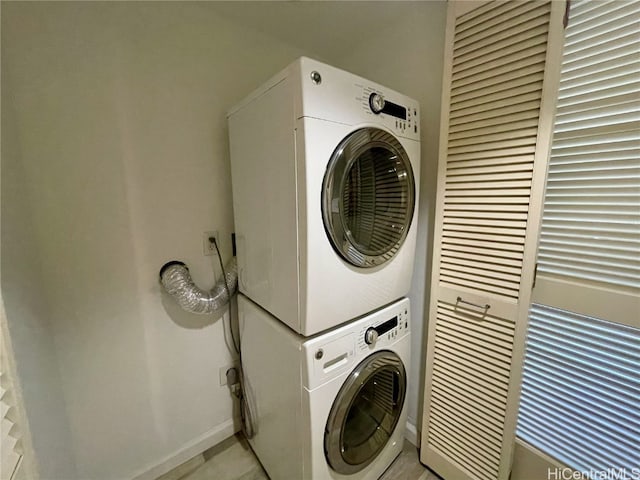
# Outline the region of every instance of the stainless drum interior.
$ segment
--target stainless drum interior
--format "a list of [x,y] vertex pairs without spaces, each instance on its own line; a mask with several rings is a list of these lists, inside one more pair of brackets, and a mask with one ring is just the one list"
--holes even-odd
[[384,350],[372,354],[357,366],[347,379],[339,392],[329,415],[325,430],[324,446],[326,458],[331,468],[338,473],[348,475],[360,471],[373,461],[387,444],[396,428],[403,408],[406,392],[406,371],[400,358],[393,352]]
[[412,168],[407,153],[398,140],[388,132],[375,128],[363,128],[353,132],[342,141],[333,153],[328,165],[323,182],[323,197],[322,206],[325,229],[335,250],[344,259],[357,267],[374,267],[391,259],[403,243],[410,227],[415,205],[415,186]]

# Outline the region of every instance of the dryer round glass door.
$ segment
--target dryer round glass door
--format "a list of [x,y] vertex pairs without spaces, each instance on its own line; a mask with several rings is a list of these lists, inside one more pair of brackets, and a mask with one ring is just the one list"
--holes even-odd
[[334,249],[344,260],[358,267],[375,267],[391,259],[402,245],[410,227],[415,205],[415,183],[412,168],[406,151],[395,137],[386,131],[375,128],[363,128],[353,132],[342,141],[333,153],[324,176],[322,206],[324,226]]
[[363,469],[376,458],[391,438],[400,418],[406,394],[406,372],[400,357],[391,351],[379,351],[369,356],[354,369],[341,388],[331,409],[325,429],[324,444],[326,458],[331,468],[338,473],[346,475],[355,473]]

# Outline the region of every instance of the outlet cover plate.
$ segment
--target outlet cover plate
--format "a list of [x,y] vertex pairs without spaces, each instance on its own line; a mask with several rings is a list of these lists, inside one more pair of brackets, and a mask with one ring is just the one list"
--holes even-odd
[[203,254],[206,256],[218,255],[214,244],[209,239],[214,237],[219,248],[221,248],[220,244],[220,240],[217,231],[207,231],[203,233]]
[[226,374],[229,369],[234,368],[239,369],[239,364],[235,362],[231,363],[224,366],[219,369],[219,376],[220,386],[224,386],[227,385],[227,379]]

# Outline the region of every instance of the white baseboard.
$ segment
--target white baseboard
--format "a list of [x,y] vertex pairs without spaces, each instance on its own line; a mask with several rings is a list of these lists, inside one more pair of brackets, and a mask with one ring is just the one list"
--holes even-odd
[[405,439],[410,442],[414,446],[419,448],[420,444],[419,434],[416,427],[409,419],[406,424],[405,435]]
[[189,460],[193,457],[205,451],[221,442],[236,433],[237,429],[236,427],[237,423],[230,419],[215,427],[204,434],[188,443],[172,454],[167,456],[157,464],[146,468],[141,472],[132,476],[133,480],[154,480]]

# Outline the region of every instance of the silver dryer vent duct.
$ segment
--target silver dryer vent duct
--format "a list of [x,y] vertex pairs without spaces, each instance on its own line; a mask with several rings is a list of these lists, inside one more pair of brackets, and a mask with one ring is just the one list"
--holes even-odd
[[[210,291],[206,291],[196,286],[192,279],[187,266],[183,263],[178,261],[172,261],[165,264],[160,271],[160,280],[166,292],[175,299],[178,304],[186,311],[197,314],[208,314],[216,312],[225,306],[229,300],[229,293],[233,296],[237,287],[237,268],[236,257],[232,258],[224,269],[225,273],[216,283]],[[225,280],[225,276],[227,289],[225,285]]]

